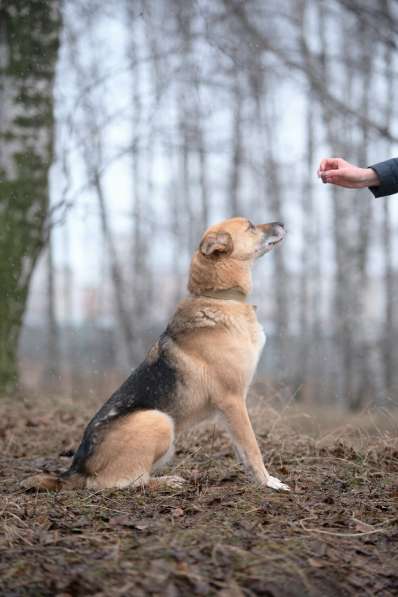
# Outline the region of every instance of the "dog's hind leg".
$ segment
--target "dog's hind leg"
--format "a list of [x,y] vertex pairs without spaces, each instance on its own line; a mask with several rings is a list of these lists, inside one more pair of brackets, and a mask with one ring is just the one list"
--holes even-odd
[[[87,462],[87,487],[95,489],[116,488],[122,488],[130,486],[143,486],[152,481],[151,472],[168,461],[174,454],[174,422],[167,414],[157,410],[136,411],[115,421],[95,448],[93,454]],[[163,478],[153,479],[159,481]]]

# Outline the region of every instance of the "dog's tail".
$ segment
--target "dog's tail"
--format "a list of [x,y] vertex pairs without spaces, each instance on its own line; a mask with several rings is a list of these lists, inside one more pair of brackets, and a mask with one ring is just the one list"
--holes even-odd
[[35,489],[39,491],[58,491],[62,489],[80,489],[86,487],[86,480],[84,476],[78,473],[70,471],[68,471],[60,475],[45,473],[43,473],[28,477],[21,482],[21,487],[26,490]]

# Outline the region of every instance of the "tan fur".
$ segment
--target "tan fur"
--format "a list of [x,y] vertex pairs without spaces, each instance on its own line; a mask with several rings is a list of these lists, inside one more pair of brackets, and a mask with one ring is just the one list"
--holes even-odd
[[[98,489],[149,484],[155,487],[165,483],[176,487],[183,481],[177,477],[150,478],[151,471],[161,466],[173,455],[174,434],[215,416],[226,428],[241,460],[259,483],[277,489],[289,488],[268,474],[251,425],[246,406],[246,396],[266,338],[257,320],[255,307],[243,301],[252,288],[252,266],[255,258],[264,254],[284,237],[283,226],[277,223],[252,226],[245,218],[233,218],[210,228],[205,234],[192,259],[188,287],[191,295],[180,303],[168,326],[166,334],[148,352],[145,363],[151,367],[163,353],[184,382],[178,382],[166,405],[167,414],[158,410],[141,410],[112,420],[101,428],[92,453],[85,464],[85,487]],[[57,482],[46,477],[39,481],[36,475],[36,487],[58,489]]]
[[59,478],[55,475],[42,473],[37,475],[32,476],[25,479],[21,482],[21,486],[26,490],[35,489],[40,489],[44,490],[53,491],[61,489],[62,484]]
[[88,462],[88,472],[87,487],[96,489],[145,485],[148,481],[150,472],[168,451],[174,442],[174,424],[168,415],[156,410],[151,410],[134,413],[116,421],[105,436],[92,457]]
[[44,473],[32,476],[25,479],[21,482],[21,486],[26,490],[36,489],[41,490],[55,491],[62,489],[81,489],[86,487],[86,479],[80,475],[74,475],[68,479],[64,480],[55,474],[47,474]]

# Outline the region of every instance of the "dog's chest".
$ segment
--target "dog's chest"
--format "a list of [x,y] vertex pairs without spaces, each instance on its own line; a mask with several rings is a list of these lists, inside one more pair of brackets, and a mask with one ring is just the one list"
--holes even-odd
[[251,383],[257,367],[266,338],[262,326],[257,322],[251,322],[246,329],[246,334],[242,334],[241,341],[238,348],[239,358],[238,360],[234,359],[235,372],[239,370],[239,374],[244,382],[246,390]]
[[241,318],[238,325],[239,331],[235,338],[235,345],[240,355],[239,364],[242,370],[242,374],[250,381],[255,371],[262,351],[266,341],[266,336],[263,328],[257,319],[254,312],[250,312],[248,317]]
[[255,366],[257,366],[257,363],[265,344],[266,340],[266,336],[263,328],[260,323],[256,320],[250,327],[251,349],[252,347],[253,358],[255,362]]
[[266,342],[266,335],[262,326],[257,320],[256,323],[254,333],[254,343],[258,351],[261,352]]

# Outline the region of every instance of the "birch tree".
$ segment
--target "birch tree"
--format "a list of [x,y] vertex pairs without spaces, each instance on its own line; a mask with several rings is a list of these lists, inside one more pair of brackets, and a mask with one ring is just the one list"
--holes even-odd
[[28,2],[9,2],[2,0],[0,4],[0,393],[11,391],[16,387],[18,377],[17,368],[17,348],[32,274],[39,256],[46,242],[46,221],[48,210],[48,175],[53,157],[53,87],[58,50],[61,21],[59,0],[32,0]]

